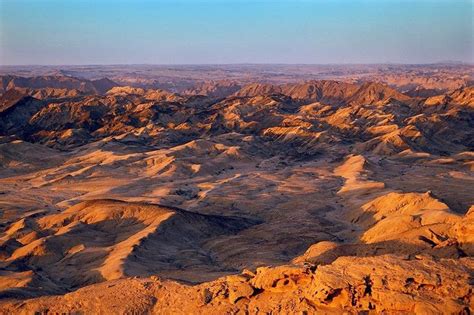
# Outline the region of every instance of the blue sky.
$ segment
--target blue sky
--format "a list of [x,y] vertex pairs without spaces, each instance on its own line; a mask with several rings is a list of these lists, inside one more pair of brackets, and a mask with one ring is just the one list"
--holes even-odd
[[157,0],[0,0],[0,65],[37,64],[184,64],[245,63],[311,63],[315,64],[334,63],[426,63],[451,60],[473,62],[473,9],[471,0],[299,0],[261,1],[239,0]]

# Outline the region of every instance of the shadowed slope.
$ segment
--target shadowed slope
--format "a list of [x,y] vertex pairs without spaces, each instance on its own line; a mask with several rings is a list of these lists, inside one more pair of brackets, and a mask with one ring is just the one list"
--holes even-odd
[[[201,215],[179,209],[143,203],[130,203],[113,200],[94,200],[80,203],[60,213],[37,217],[24,218],[10,225],[1,239],[1,247],[4,254],[2,259],[0,272],[4,279],[10,279],[6,288],[18,287],[18,294],[29,292],[34,295],[45,293],[61,292],[100,281],[117,279],[129,275],[149,276],[158,273],[189,281],[199,281],[216,277],[212,274],[224,271],[212,257],[212,251],[204,245],[216,236],[235,233],[252,225],[254,221],[243,219]],[[17,285],[12,286],[13,279],[30,269],[29,281],[18,280]],[[14,294],[4,292],[3,296]],[[178,272],[185,267],[186,272]],[[28,291],[23,292],[20,288],[24,288]]]

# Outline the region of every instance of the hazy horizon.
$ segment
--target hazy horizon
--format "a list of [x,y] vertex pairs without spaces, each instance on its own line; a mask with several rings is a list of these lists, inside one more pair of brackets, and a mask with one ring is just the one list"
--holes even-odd
[[260,64],[323,65],[348,64],[427,64],[449,62],[473,63],[472,14],[472,1],[421,0],[417,1],[396,0],[376,1],[365,0],[263,1],[232,0],[226,2],[217,0],[199,1],[184,0],[178,1],[160,0],[118,1],[104,0],[100,1],[82,0],[61,1],[57,0],[0,0],[0,65],[5,66],[43,65],[47,66],[86,65],[205,65]]
[[394,62],[378,63],[237,63],[173,63],[114,63],[106,64],[108,63],[88,64],[0,64],[0,67],[76,67],[99,66],[107,67],[108,66],[173,66],[177,67],[182,66],[268,66],[334,66],[372,66],[383,65],[392,66],[414,65],[412,66],[421,65],[425,66],[434,65],[474,65],[474,61],[458,61],[455,60],[451,61],[436,61],[425,63],[398,63]]

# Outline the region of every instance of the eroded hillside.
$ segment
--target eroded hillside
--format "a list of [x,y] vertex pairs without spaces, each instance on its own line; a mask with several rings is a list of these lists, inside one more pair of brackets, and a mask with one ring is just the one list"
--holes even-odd
[[380,83],[339,82],[329,80],[279,84],[251,83],[241,87],[231,83],[202,84],[181,94],[153,88],[124,86],[111,81],[47,77],[32,79],[8,78],[0,101],[0,307],[4,313],[60,312],[104,313],[108,312],[201,313],[285,313],[396,312],[469,314],[473,309],[474,228],[474,87],[465,85],[433,96],[413,96]]

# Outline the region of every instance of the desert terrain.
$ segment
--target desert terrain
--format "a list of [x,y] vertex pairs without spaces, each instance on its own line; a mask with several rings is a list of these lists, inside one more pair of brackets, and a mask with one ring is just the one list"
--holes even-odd
[[0,314],[62,313],[109,314],[126,313],[183,314],[309,314],[367,313],[470,314],[474,309],[474,105],[473,66],[468,64],[436,64],[428,65],[361,65],[333,66],[299,65],[139,66],[0,67]]

